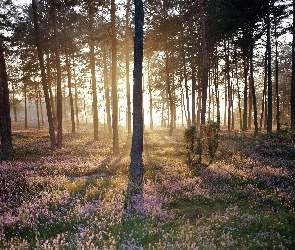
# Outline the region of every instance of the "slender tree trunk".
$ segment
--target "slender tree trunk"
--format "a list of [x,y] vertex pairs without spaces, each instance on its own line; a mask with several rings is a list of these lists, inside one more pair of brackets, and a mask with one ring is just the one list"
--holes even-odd
[[107,125],[109,134],[112,134],[111,114],[111,108],[109,88],[108,75],[107,58],[106,52],[106,48],[104,45],[103,50],[103,55],[104,73],[104,83],[105,95],[106,107]]
[[17,112],[16,107],[15,92],[15,87],[13,83],[12,84],[12,93],[13,97],[12,95],[13,104],[14,118],[14,122],[17,122]]
[[74,87],[75,91],[75,107],[76,121],[77,129],[79,129],[79,115],[78,100],[77,82],[76,79],[75,64],[74,55],[73,57],[73,65],[74,77],[75,89]]
[[[188,80],[186,66],[186,57],[184,45],[182,45],[181,48],[182,59],[183,67],[183,72],[185,88],[186,107],[187,115],[187,127],[189,128],[191,125],[192,124],[191,119],[190,108],[189,101],[189,97]],[[181,36],[184,37],[183,30],[182,28],[181,31]]]
[[50,136],[51,146],[53,149],[56,145],[56,141],[55,137],[53,120],[50,102],[47,81],[46,77],[44,64],[43,53],[40,39],[40,35],[38,19],[37,2],[37,0],[32,0],[32,5],[34,20],[34,26],[36,39],[36,43],[39,61],[40,65],[42,82],[44,93],[47,112],[48,121],[49,125],[49,132]]
[[271,58],[271,40],[270,13],[270,5],[268,5],[267,18],[267,41],[268,59],[268,107],[267,126],[267,131],[268,133],[272,132],[272,79]]
[[27,113],[27,84],[24,84],[24,95],[25,109],[25,129],[29,128],[28,127],[28,125],[27,118],[28,118]]
[[0,39],[0,127],[1,147],[1,155],[0,162],[3,160],[12,160],[14,156],[13,153],[12,139],[10,110],[9,95],[8,80],[5,61],[4,56],[2,41]]
[[52,113],[54,128],[55,130],[57,127],[57,121],[55,105],[54,97],[52,89],[52,79],[51,74],[52,74],[51,70],[50,53],[49,51],[47,58],[46,65],[47,72],[46,70],[47,75],[47,79],[48,87],[50,102]]
[[205,23],[205,15],[204,4],[204,0],[200,0],[200,8],[201,24],[202,30],[201,28],[202,38],[202,56],[203,60],[202,79],[202,100],[201,119],[201,125],[205,124],[206,122],[206,110],[207,98],[208,78],[208,65],[207,46],[206,36]]
[[192,52],[190,58],[191,62],[192,78],[192,88],[191,92],[192,98],[192,119],[191,123],[194,124],[196,124],[196,100],[195,96],[196,92],[196,82],[195,57],[195,38],[193,28],[193,13],[191,13],[190,22],[190,30],[192,42]]
[[[173,100],[171,86],[170,82],[169,61],[169,54],[168,50],[166,50],[165,55],[165,60],[166,78],[166,85],[168,97],[169,103],[170,115],[169,132],[169,136],[172,136],[173,130],[173,121],[174,115],[173,110],[174,112],[173,105]],[[166,48],[168,47],[167,42],[166,40]]]
[[278,132],[281,128],[280,117],[280,104],[279,87],[279,71],[278,54],[278,42],[277,37],[278,39],[277,30],[277,22],[276,20],[274,21],[275,25],[275,78],[276,96],[276,116],[277,126],[277,130]]
[[37,118],[38,130],[40,130],[40,122],[39,107],[38,93],[37,84],[35,87],[35,92],[36,98],[35,96],[36,111]]
[[66,66],[67,70],[68,86],[69,95],[70,103],[71,117],[72,133],[74,133],[76,132],[75,125],[75,119],[74,102],[72,92],[72,78],[70,65],[69,56],[67,50],[67,48],[65,48],[66,52]]
[[248,58],[245,54],[244,59],[244,80],[245,84],[244,89],[244,103],[243,120],[243,131],[246,131],[247,129],[247,116],[248,98],[248,70],[249,66],[248,65]]
[[262,107],[261,112],[260,125],[260,129],[262,129],[263,119],[265,119],[267,120],[267,119],[266,115],[265,118],[264,118],[265,108],[266,99],[267,83],[267,73],[268,75],[267,70],[267,48],[266,48],[264,60],[264,85],[262,97]]
[[54,35],[55,55],[56,62],[57,78],[57,120],[58,124],[57,131],[57,148],[61,148],[62,146],[62,107],[63,109],[62,100],[62,91],[61,74],[60,55],[59,42],[57,26],[57,18],[56,7],[54,3],[52,3],[52,9],[53,25]]
[[43,127],[44,125],[44,118],[43,113],[42,102],[42,98],[41,93],[39,89],[39,85],[38,84],[38,88],[39,102],[40,108],[41,122]]
[[112,43],[112,109],[113,113],[112,117],[113,137],[113,154],[118,156],[119,152],[119,148],[118,131],[118,111],[117,90],[117,50],[116,45],[117,47],[116,28],[115,24],[116,14],[115,16],[116,8],[115,0],[111,0],[111,23]]
[[254,76],[253,59],[253,44],[250,49],[250,81],[252,92],[253,103],[254,113],[254,119],[255,135],[258,135],[258,127],[257,110],[257,104],[255,91],[254,80]]
[[126,79],[127,97],[127,123],[128,135],[131,135],[131,106],[130,89],[129,70],[129,18],[130,4],[130,0],[127,0],[126,9],[126,16],[125,35],[125,53],[126,75]]
[[150,130],[153,130],[153,106],[152,89],[151,83],[150,66],[150,58],[148,55],[148,83],[149,99],[149,106],[150,122]]
[[134,71],[133,76],[134,80],[133,91],[133,132],[132,141],[130,170],[130,179],[141,185],[144,171],[142,162],[143,140],[143,128],[142,105],[142,71],[143,49],[143,28],[144,16],[143,5],[142,0],[134,0],[135,8],[135,27],[134,50]]
[[92,89],[93,101],[92,105],[93,115],[93,126],[94,140],[97,141],[98,141],[98,114],[97,93],[96,78],[95,74],[96,74],[95,56],[94,45],[93,26],[94,18],[94,14],[90,9],[89,15],[89,19],[90,37],[90,58],[91,78]]

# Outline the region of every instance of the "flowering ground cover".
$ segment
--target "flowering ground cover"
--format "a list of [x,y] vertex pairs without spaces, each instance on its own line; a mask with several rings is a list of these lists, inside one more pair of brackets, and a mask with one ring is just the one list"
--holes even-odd
[[95,142],[85,133],[81,132],[74,135],[65,135],[63,148],[51,152],[47,131],[15,131],[13,135],[15,154],[15,160],[11,162],[3,162],[0,166],[0,249],[7,249],[295,249],[295,148],[292,144],[264,136],[255,137],[248,134],[233,134],[223,133],[216,156],[212,164],[207,167],[192,168],[187,165],[184,150],[183,129],[177,130],[171,138],[166,130],[161,129],[154,131],[146,131],[144,141],[144,163],[145,171],[144,184],[136,194],[127,198],[129,155],[131,138],[122,132],[120,138],[120,154],[117,158],[111,155],[111,138],[101,133],[99,141]]

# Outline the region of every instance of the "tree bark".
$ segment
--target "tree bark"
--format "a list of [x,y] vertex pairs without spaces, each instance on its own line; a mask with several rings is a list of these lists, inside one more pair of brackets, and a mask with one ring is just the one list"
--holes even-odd
[[134,180],[138,183],[142,183],[143,175],[144,172],[142,160],[143,142],[143,128],[142,105],[142,71],[143,49],[143,28],[144,16],[143,5],[142,0],[134,0],[135,8],[135,27],[134,50],[134,69],[133,76],[134,80],[133,91],[133,132],[132,141],[130,170],[130,179]]
[[52,11],[53,23],[54,37],[55,57],[56,62],[57,80],[57,124],[58,122],[57,129],[57,148],[61,148],[62,146],[62,110],[63,106],[62,101],[62,93],[61,72],[60,55],[59,42],[57,26],[57,18],[56,7],[54,3],[52,3]]
[[47,114],[49,126],[49,133],[50,137],[51,145],[52,148],[56,147],[56,140],[55,136],[53,120],[51,107],[50,103],[49,94],[46,76],[45,71],[43,54],[41,42],[40,38],[40,34],[38,17],[37,4],[37,0],[32,0],[32,7],[33,11],[34,23],[35,34],[36,44],[40,66],[41,73],[42,83],[45,99]]
[[271,40],[270,21],[270,5],[268,5],[267,16],[267,41],[268,59],[268,106],[267,127],[267,131],[268,133],[272,132],[272,79],[271,58]]
[[68,87],[70,102],[71,117],[72,133],[75,133],[75,119],[74,102],[72,92],[72,81],[71,70],[69,57],[67,49],[67,47],[65,48],[66,52],[66,63],[67,73],[68,83]]
[[112,110],[113,112],[112,117],[113,137],[113,154],[118,156],[119,152],[118,129],[118,110],[117,91],[117,50],[116,45],[117,47],[116,28],[115,22],[116,17],[115,13],[116,11],[116,7],[115,0],[111,0],[111,19],[112,47]]
[[94,43],[93,30],[93,22],[94,17],[93,16],[94,14],[90,8],[89,13],[89,18],[90,38],[90,42],[89,40],[90,46],[90,58],[91,78],[93,102],[92,104],[93,112],[93,130],[94,140],[97,141],[98,141],[98,113],[97,94],[96,77],[95,75],[96,71],[95,66],[96,68],[95,61]]
[[125,35],[125,53],[126,75],[126,79],[127,97],[127,125],[128,135],[131,135],[131,108],[130,93],[130,89],[129,70],[129,18],[130,4],[130,0],[127,0],[126,11],[126,16]]
[[257,105],[255,89],[254,82],[254,76],[253,59],[253,45],[251,45],[250,52],[250,81],[252,92],[253,105],[254,111],[254,119],[255,135],[258,135],[258,127],[257,110]]
[[244,85],[245,83],[244,90],[244,103],[243,120],[243,131],[246,131],[247,129],[247,117],[248,99],[248,67],[248,59],[247,55],[244,55]]
[[202,47],[202,57],[203,61],[202,78],[202,100],[201,119],[201,125],[204,125],[206,122],[206,111],[207,97],[208,77],[208,64],[207,45],[206,37],[205,22],[205,11],[204,0],[200,0],[200,11],[201,19]]
[[111,136],[112,133],[111,114],[110,107],[111,107],[110,98],[109,88],[108,75],[107,58],[106,52],[106,48],[104,45],[103,50],[103,55],[104,73],[104,85],[105,93],[106,109],[107,123],[108,131]]
[[290,99],[291,103],[291,127],[294,132],[295,132],[295,1],[293,1],[293,33],[292,52],[292,74],[291,91],[291,95]]
[[11,130],[11,123],[10,110],[9,95],[8,80],[5,61],[3,48],[2,41],[0,41],[0,125],[1,147],[1,155],[0,162],[3,160],[12,160],[14,156],[13,153],[12,139]]

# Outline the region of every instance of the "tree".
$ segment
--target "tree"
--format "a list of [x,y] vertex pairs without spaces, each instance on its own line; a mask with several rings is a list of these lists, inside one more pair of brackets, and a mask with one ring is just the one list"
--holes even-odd
[[40,34],[38,16],[37,4],[37,0],[32,0],[32,7],[34,19],[34,24],[35,34],[36,44],[41,73],[42,82],[45,99],[48,120],[49,126],[49,130],[51,145],[54,148],[56,146],[56,142],[54,128],[53,120],[50,102],[49,93],[46,76],[44,64],[43,50],[40,38]]
[[54,35],[54,39],[55,59],[56,63],[57,81],[56,79],[57,85],[57,120],[58,124],[57,131],[57,148],[61,148],[62,146],[62,96],[61,69],[60,55],[59,42],[58,34],[57,19],[57,9],[56,4],[53,0],[52,4],[51,9],[52,7],[52,19]]
[[2,41],[0,39],[0,125],[1,147],[1,160],[9,160],[13,159],[13,151],[11,131],[11,122],[10,111],[9,94],[7,74],[6,70],[6,66],[4,56]]
[[292,51],[292,74],[291,91],[291,95],[290,99],[291,103],[291,127],[294,132],[295,132],[295,1],[293,0],[293,31],[292,29],[293,34]]
[[143,145],[143,127],[142,104],[142,72],[143,50],[143,32],[144,16],[143,5],[142,0],[134,0],[135,10],[135,26],[134,49],[134,67],[133,78],[134,82],[133,89],[133,132],[132,141],[130,170],[130,179],[139,183],[141,183],[143,178],[143,172],[144,172],[142,159]]
[[112,43],[112,109],[113,113],[112,116],[113,136],[113,154],[118,156],[119,152],[118,129],[118,110],[117,89],[117,47],[116,28],[115,24],[116,14],[115,16],[116,9],[115,0],[111,0],[111,23]]

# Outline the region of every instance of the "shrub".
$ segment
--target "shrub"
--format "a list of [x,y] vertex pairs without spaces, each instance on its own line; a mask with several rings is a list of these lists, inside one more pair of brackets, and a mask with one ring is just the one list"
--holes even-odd
[[213,160],[215,154],[217,150],[219,138],[219,124],[212,121],[202,125],[202,138],[196,129],[196,125],[192,125],[191,127],[185,130],[184,135],[186,143],[185,147],[187,151],[188,161],[189,165],[211,164]]

